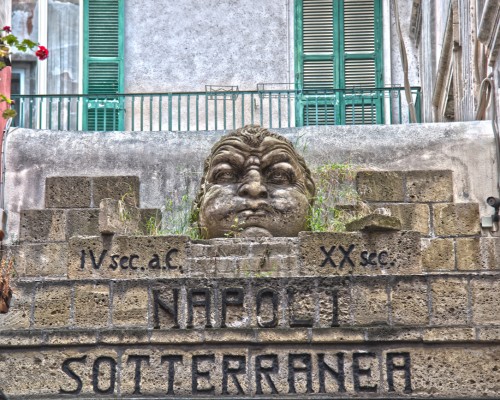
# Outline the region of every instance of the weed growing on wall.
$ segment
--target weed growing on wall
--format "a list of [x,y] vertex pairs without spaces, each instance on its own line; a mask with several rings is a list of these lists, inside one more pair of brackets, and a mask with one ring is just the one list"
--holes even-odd
[[309,227],[312,231],[321,232],[329,231],[338,232],[345,231],[345,225],[353,220],[369,213],[368,206],[360,200],[360,196],[356,190],[355,179],[359,168],[349,163],[339,164],[334,163],[321,166],[312,171],[314,180],[316,185],[316,195],[314,204],[311,208],[309,218]]
[[162,210],[162,217],[161,219],[156,216],[150,218],[146,223],[147,235],[186,235],[193,239],[199,239],[200,237],[197,229],[192,226],[191,219],[192,198],[187,193],[178,198],[174,198],[174,197],[166,199],[165,204]]

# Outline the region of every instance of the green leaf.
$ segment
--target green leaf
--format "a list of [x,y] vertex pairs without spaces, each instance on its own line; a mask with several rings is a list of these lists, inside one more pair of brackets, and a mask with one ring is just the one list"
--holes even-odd
[[0,61],[0,70],[1,70],[6,67],[6,64],[4,62]]
[[23,45],[29,48],[29,49],[33,49],[36,45],[37,47],[37,43],[34,42],[28,39],[24,39],[20,44],[21,45]]
[[12,102],[12,100],[6,96],[0,93],[0,103],[3,102],[7,102],[9,104],[13,103]]
[[3,42],[7,43],[10,46],[16,46],[20,43],[19,42],[16,36],[12,34],[10,34],[2,38]]
[[5,119],[14,118],[17,114],[17,112],[13,109],[7,109],[2,113],[2,117]]

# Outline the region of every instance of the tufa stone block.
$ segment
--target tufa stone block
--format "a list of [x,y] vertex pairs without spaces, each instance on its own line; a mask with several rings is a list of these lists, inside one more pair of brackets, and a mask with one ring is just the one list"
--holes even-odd
[[72,209],[67,211],[66,216],[66,237],[70,238],[74,236],[95,236],[100,234],[99,229],[99,210],[95,209]]
[[103,199],[110,198],[116,200],[120,200],[131,206],[139,207],[140,203],[139,194],[140,194],[139,187],[139,177],[135,176],[105,176],[101,177],[96,177],[92,178],[93,184],[93,204],[97,207]]
[[54,328],[69,326],[71,296],[71,290],[69,286],[58,284],[43,284],[37,288],[35,296],[34,315],[34,328]]
[[482,253],[480,243],[480,238],[456,238],[456,252],[457,266],[458,270],[475,270],[482,269],[483,264],[482,261]]
[[371,214],[355,220],[347,224],[346,225],[346,230],[351,232],[356,231],[372,232],[383,231],[396,231],[401,230],[401,221],[396,217],[386,215],[378,214]]
[[354,281],[352,288],[352,307],[355,325],[383,325],[388,324],[388,295],[385,281],[370,279],[371,280]]
[[32,295],[32,286],[16,285],[12,290],[12,296],[10,303],[9,311],[4,314],[0,313],[0,331],[7,330],[17,330],[28,329],[30,324],[31,305]]
[[451,170],[423,170],[421,171],[410,171],[406,172],[406,191],[407,201],[412,202],[453,202],[453,178]]
[[467,280],[459,278],[438,278],[431,281],[431,292],[432,300],[431,323],[434,325],[465,325],[468,321],[468,303]]
[[471,280],[472,306],[472,319],[474,324],[484,325],[496,325],[500,324],[500,295],[500,281],[496,279],[479,278]]
[[16,269],[20,275],[28,277],[62,277],[67,275],[67,259],[68,247],[67,243],[42,243],[38,244],[24,243],[17,247],[17,255],[15,258]]
[[398,204],[384,203],[372,205],[371,209],[380,208],[388,209],[391,215],[398,218],[401,222],[401,228],[404,230],[418,231],[425,236],[429,235],[430,215],[429,205],[425,204],[414,204],[402,203]]
[[455,270],[455,255],[453,239],[446,239],[422,239],[421,243],[422,247],[422,265],[425,270],[433,271],[438,270]]
[[90,207],[91,201],[91,186],[90,177],[78,176],[76,177],[50,177],[46,178],[45,187],[45,208],[86,208]]
[[433,223],[435,234],[439,236],[458,235],[480,235],[479,207],[477,203],[445,203],[443,204],[433,204]]
[[404,200],[403,179],[404,173],[399,171],[358,171],[356,178],[356,184],[357,190],[362,200],[366,201],[389,202],[403,202]]
[[74,315],[74,325],[80,328],[107,328],[110,315],[110,303],[109,286],[106,284],[80,284],[75,286]]
[[392,321],[394,325],[411,325],[416,326],[427,325],[429,322],[428,297],[427,286],[425,279],[419,278],[414,279],[398,279],[392,284],[390,296],[392,315]]
[[127,279],[170,278],[182,277],[187,271],[186,249],[189,237],[183,236],[114,236],[112,240],[108,237],[75,237],[69,240],[68,265],[68,278],[73,279]]
[[123,201],[109,198],[105,198],[100,202],[99,211],[99,231],[103,234],[115,234],[124,235],[139,234],[139,226],[140,214],[139,210],[136,206],[130,205]]
[[298,274],[305,276],[357,275],[376,275],[417,273],[421,271],[420,244],[420,236],[419,232],[403,231],[397,232],[341,233],[320,232],[316,233],[306,232],[300,232],[299,237],[300,258],[302,266]]
[[66,240],[65,230],[66,224],[66,216],[63,209],[48,209],[44,210],[26,210],[21,212],[20,219],[20,240],[30,242],[54,242]]
[[148,287],[145,285],[141,285],[136,283],[133,285],[127,282],[116,282],[113,287],[112,325],[116,327],[142,327],[146,328],[148,325]]

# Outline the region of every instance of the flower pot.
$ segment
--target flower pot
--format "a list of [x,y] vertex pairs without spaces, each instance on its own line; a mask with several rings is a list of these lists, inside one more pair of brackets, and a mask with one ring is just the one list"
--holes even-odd
[[12,296],[12,291],[9,287],[8,291],[7,296],[3,296],[3,286],[0,286],[0,313],[7,313],[9,309],[10,303]]

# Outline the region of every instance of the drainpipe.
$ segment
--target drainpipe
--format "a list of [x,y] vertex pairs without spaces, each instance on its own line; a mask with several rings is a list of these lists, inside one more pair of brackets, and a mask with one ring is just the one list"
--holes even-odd
[[481,21],[479,25],[478,35],[478,39],[483,43],[487,43],[492,33],[496,20],[496,16],[500,6],[499,0],[486,0],[481,17]]

